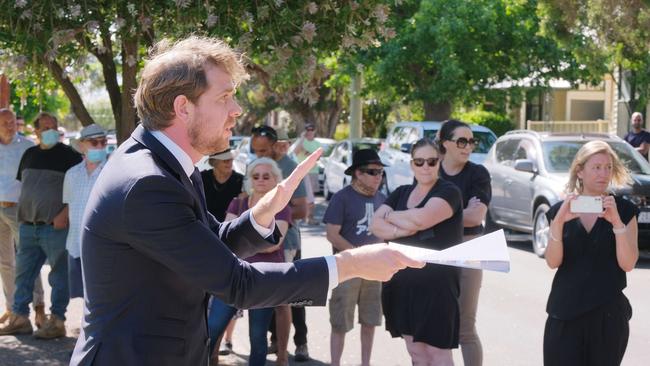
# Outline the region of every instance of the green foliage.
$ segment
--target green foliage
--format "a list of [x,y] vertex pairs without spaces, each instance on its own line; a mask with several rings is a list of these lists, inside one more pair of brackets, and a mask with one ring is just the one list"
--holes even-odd
[[544,15],[544,31],[556,39],[573,54],[578,61],[584,65],[583,70],[596,82],[600,81],[605,73],[611,73],[619,86],[623,88],[623,78],[630,89],[629,104],[630,113],[650,100],[650,54],[648,50],[648,41],[650,37],[650,3],[646,0],[576,0],[572,1],[554,0],[542,0],[540,8]]
[[349,137],[350,127],[348,123],[341,123],[336,126],[336,130],[333,138],[338,141],[346,139]]
[[422,101],[428,114],[427,104],[448,104],[473,102],[494,84],[506,80],[515,80],[532,76],[543,84],[551,78],[566,74],[566,69],[577,67],[570,54],[561,49],[553,39],[541,33],[536,1],[498,0],[413,0],[405,2],[396,9],[389,25],[397,29],[397,37],[364,56],[374,60],[373,67],[378,77],[370,80],[370,86],[375,91],[397,96],[404,102]]
[[505,115],[482,110],[473,110],[471,111],[454,113],[453,118],[470,123],[484,126],[493,131],[497,136],[501,136],[507,132],[516,128],[515,124]]
[[42,111],[47,111],[61,117],[66,115],[70,109],[70,103],[63,93],[58,90],[52,80],[45,79],[45,82],[37,83],[32,80],[14,80],[10,85],[11,93],[10,98],[10,102],[12,109],[17,115],[22,116],[27,124],[32,124],[33,119]]

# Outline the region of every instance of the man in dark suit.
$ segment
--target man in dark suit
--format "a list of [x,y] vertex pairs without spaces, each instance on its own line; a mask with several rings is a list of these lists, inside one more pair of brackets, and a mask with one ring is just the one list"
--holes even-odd
[[289,202],[292,192],[320,156],[320,150],[313,154],[287,178],[238,219],[220,224],[207,211],[199,173],[193,166],[202,156],[227,149],[232,127],[242,110],[234,99],[235,88],[246,76],[240,57],[224,43],[213,39],[191,37],[172,45],[164,41],[156,46],[155,53],[145,66],[134,99],[142,124],[113,154],[96,182],[85,212],[82,239],[82,264],[86,296],[83,326],[70,365],[207,365],[208,336],[206,322],[206,303],[209,293],[238,308],[268,307],[286,303],[324,305],[328,289],[352,277],[386,280],[403,267],[423,265],[384,245],[369,246],[328,257],[308,259],[292,263],[271,264],[261,263],[249,264],[239,259],[270,247],[280,238],[273,217]]

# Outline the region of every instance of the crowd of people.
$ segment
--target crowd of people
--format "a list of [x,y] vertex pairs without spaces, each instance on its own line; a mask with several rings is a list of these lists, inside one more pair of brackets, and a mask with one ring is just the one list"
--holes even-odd
[[[268,352],[277,354],[277,365],[289,365],[289,329],[294,326],[295,361],[308,361],[306,305],[321,305],[329,288],[331,365],[340,365],[347,332],[354,328],[354,313],[358,309],[362,365],[370,365],[375,328],[383,323],[393,337],[401,337],[414,365],[453,365],[451,350],[460,346],[465,365],[482,365],[483,349],[475,324],[482,280],[482,271],[416,262],[383,245],[386,241],[439,250],[482,235],[491,193],[489,172],[468,159],[477,142],[467,124],[454,120],[445,121],[435,140],[421,139],[410,148],[414,183],[400,187],[386,196],[379,191],[385,165],[373,149],[357,150],[347,171],[352,183],[333,195],[322,220],[335,255],[301,261],[300,219],[313,224],[313,193],[318,183],[314,166],[320,152],[314,139],[315,125],[307,124],[296,150],[300,163],[287,156],[290,142],[286,131],[264,126],[253,128],[251,144],[257,158],[249,164],[244,175],[234,172],[226,132],[242,112],[232,95],[244,72],[235,53],[222,43],[194,37],[167,48],[161,46],[145,68],[135,99],[142,124],[111,159],[106,154],[106,131],[96,124],[81,129],[78,151],[60,142],[56,116],[41,112],[33,122],[38,145],[18,133],[15,113],[8,109],[0,110],[0,271],[7,308],[1,319],[0,335],[31,334],[44,340],[65,336],[66,309],[71,297],[86,297],[84,324],[71,364],[192,364],[232,352],[232,332],[241,309],[249,312],[250,365],[264,365]],[[627,345],[631,307],[622,290],[638,258],[636,205],[610,193],[611,187],[629,184],[629,174],[609,145],[599,140],[586,143],[578,152],[571,167],[566,198],[548,211],[550,230],[546,260],[550,268],[557,268],[548,302],[543,355],[546,365],[620,365]],[[604,197],[602,214],[573,213],[569,205],[579,195]],[[650,141],[640,126],[641,114],[632,115],[634,130],[626,139],[646,155]],[[40,270],[47,260],[51,268],[48,279],[52,288],[50,314],[45,314]],[[199,173],[193,163],[206,154],[212,169]],[[172,104],[161,102],[170,90],[179,91]],[[36,313],[36,332],[29,318],[31,303]],[[206,98],[224,100],[223,106],[213,107]],[[200,328],[208,304],[206,335]],[[221,130],[219,136],[209,134],[212,122]],[[164,84],[170,80],[187,80],[187,85]],[[191,93],[201,79],[204,84],[198,95]],[[190,72],[169,78],[166,72]]]

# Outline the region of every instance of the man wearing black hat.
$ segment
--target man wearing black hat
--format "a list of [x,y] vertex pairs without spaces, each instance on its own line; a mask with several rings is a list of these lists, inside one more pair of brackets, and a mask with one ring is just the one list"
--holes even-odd
[[[378,189],[382,180],[384,166],[374,149],[364,149],[354,152],[352,164],[344,173],[352,176],[351,184],[334,194],[326,211],[323,220],[326,224],[327,239],[331,242],[335,253],[368,244],[379,243],[383,241],[368,231],[375,210],[380,207],[386,198]],[[340,365],[346,333],[353,328],[355,306],[359,306],[359,321],[361,325],[361,341],[362,365],[369,365],[375,326],[381,325],[382,314],[381,305],[381,282],[358,279],[352,279],[342,283],[333,290],[329,303],[330,321],[332,327],[331,340],[331,365]]]

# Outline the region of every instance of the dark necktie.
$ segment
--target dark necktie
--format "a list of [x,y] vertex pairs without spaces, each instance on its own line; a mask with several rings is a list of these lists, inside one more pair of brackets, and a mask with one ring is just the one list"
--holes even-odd
[[198,194],[201,205],[204,211],[207,209],[206,206],[206,201],[203,184],[201,175],[198,169],[196,167],[190,177],[190,178],[194,187],[194,188],[197,193]]

